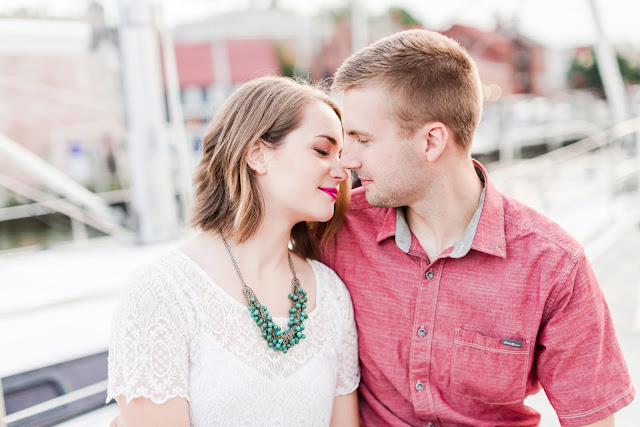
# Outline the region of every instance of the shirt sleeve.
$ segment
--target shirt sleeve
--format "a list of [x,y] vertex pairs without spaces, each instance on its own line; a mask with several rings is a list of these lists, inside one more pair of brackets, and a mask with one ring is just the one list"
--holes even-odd
[[356,390],[359,385],[360,379],[360,374],[358,352],[358,340],[355,320],[352,302],[348,290],[340,278],[332,270],[332,275],[334,279],[337,290],[336,294],[338,305],[338,312],[336,315],[339,320],[337,324],[340,329],[338,332],[337,353],[337,371],[335,395],[346,395]]
[[188,369],[189,343],[185,299],[175,281],[158,266],[146,266],[138,271],[132,278],[122,294],[112,322],[112,326],[108,360],[108,379],[107,402],[119,396],[124,396],[128,402],[137,397],[147,398],[159,405],[172,398],[181,397],[188,399]]
[[551,297],[546,307],[536,348],[536,370],[540,381],[563,426],[571,427],[589,424],[607,417],[633,401],[634,391],[629,374],[617,340],[609,310],[591,267],[583,252],[580,257],[564,281]]

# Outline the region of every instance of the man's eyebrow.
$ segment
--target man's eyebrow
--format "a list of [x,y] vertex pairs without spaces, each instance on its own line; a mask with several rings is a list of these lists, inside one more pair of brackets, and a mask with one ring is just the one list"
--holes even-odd
[[324,135],[316,135],[316,138],[324,138],[330,141],[332,145],[337,145],[337,143],[336,139],[330,136]]
[[366,132],[355,129],[347,132],[347,135],[351,136],[358,135],[371,136]]

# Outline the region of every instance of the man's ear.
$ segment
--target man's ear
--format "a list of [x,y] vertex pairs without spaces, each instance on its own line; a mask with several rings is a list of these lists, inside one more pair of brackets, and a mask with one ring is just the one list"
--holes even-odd
[[435,162],[443,154],[446,147],[451,141],[448,130],[442,122],[435,121],[426,123],[423,127],[418,130],[416,135],[422,140],[424,151],[425,159],[430,162]]
[[267,157],[265,152],[267,148],[262,139],[257,139],[250,147],[246,157],[246,161],[249,167],[253,170],[259,175],[264,175],[267,171]]

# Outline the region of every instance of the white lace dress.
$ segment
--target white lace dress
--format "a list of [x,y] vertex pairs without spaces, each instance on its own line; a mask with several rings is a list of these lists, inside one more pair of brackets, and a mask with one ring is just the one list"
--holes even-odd
[[[246,307],[219,288],[190,258],[176,249],[139,269],[123,293],[113,321],[108,364],[108,401],[118,396],[125,396],[127,401],[137,397],[145,397],[159,404],[177,396],[189,400],[191,426],[247,426],[262,425],[285,426],[325,426],[329,424],[334,396],[352,393],[357,387],[360,379],[357,348],[357,339],[351,299],[344,284],[330,268],[316,261],[310,261],[315,275],[317,291],[316,307],[305,322],[305,339],[284,354],[270,349]],[[283,329],[288,329],[288,318],[273,318]]]

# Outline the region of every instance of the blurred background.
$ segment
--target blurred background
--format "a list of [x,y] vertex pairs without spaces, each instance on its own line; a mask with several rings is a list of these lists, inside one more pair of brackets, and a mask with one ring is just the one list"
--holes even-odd
[[[557,221],[584,245],[607,299],[636,390],[640,387],[640,27],[640,3],[623,0],[577,0],[555,1],[493,0],[407,1],[375,0],[233,0],[0,0],[0,391],[0,426],[106,425],[118,408],[104,405],[106,385],[106,355],[110,319],[121,287],[132,268],[192,233],[184,223],[192,196],[191,178],[207,124],[225,99],[242,83],[263,75],[298,76],[327,83],[344,59],[371,42],[404,29],[427,28],[448,35],[465,47],[476,62],[483,82],[484,112],[471,151],[488,169],[498,187]],[[541,426],[559,426],[557,417],[542,392],[525,402],[542,412]],[[617,414],[617,426],[638,426],[640,406],[636,401]]]

